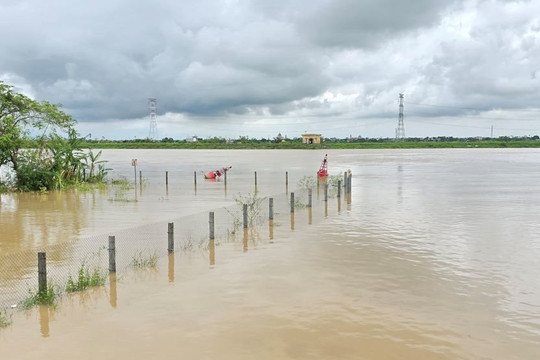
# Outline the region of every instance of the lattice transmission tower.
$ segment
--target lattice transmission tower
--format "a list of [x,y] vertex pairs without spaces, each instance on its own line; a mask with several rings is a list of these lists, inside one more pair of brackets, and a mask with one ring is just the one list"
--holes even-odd
[[156,109],[157,99],[153,98],[149,98],[150,119],[149,138],[149,139],[153,140],[157,140],[158,135],[157,132],[157,114]]
[[404,117],[404,107],[403,103],[404,99],[404,94],[400,92],[399,97],[399,110],[398,123],[398,127],[396,128],[396,132],[395,136],[396,140],[401,140],[405,139]]

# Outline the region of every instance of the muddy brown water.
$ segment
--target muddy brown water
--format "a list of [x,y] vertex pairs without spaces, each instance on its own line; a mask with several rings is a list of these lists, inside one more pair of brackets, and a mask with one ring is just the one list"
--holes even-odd
[[[299,207],[292,216],[281,209],[272,227],[263,225],[255,233],[238,234],[239,242],[219,243],[213,250],[180,251],[160,258],[157,270],[126,271],[102,287],[64,297],[56,308],[39,307],[29,311],[13,311],[13,325],[0,330],[1,359],[146,359],[536,359],[540,353],[540,225],[540,151],[535,149],[461,149],[453,150],[380,150],[328,151],[330,174],[339,175],[351,168],[354,184],[350,200],[332,197],[326,206],[319,204],[310,211]],[[236,195],[254,191],[254,171],[257,171],[257,191],[263,196],[286,196],[304,176],[315,174],[325,151],[234,151],[104,150],[113,178],[124,177],[131,181],[142,170],[144,187],[131,190],[0,195],[0,256],[13,255],[97,235],[125,231],[143,224],[185,216],[200,216],[200,223],[207,227],[208,211],[234,204]],[[232,164],[227,183],[203,181],[201,171]],[[27,277],[29,264],[12,265],[10,275]],[[59,263],[71,261],[68,251],[54,259]],[[130,165],[133,158],[138,158],[137,171]],[[169,186],[165,186],[165,171],[169,171]],[[195,188],[193,171],[199,176]],[[289,178],[289,186],[285,187],[285,172]]]

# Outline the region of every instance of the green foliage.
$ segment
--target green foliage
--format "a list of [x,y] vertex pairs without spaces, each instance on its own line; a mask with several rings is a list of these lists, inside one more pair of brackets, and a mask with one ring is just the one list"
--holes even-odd
[[95,266],[91,272],[88,265],[83,261],[78,271],[78,276],[74,281],[70,273],[67,283],[66,288],[66,292],[70,293],[73,292],[82,291],[90,287],[101,286],[105,284],[107,277],[106,272],[101,270]]
[[21,191],[41,191],[55,188],[55,184],[60,180],[57,178],[55,173],[46,162],[41,161],[36,152],[32,151],[27,151],[21,159],[20,164],[16,172],[17,178],[17,188]]
[[[7,85],[0,81],[0,165],[9,165],[15,173],[14,187],[21,191],[44,191],[63,188],[87,181],[93,183],[104,181],[109,169],[105,167],[105,160],[99,160],[102,151],[95,153],[90,150],[88,154],[83,153],[83,147],[86,143],[84,138],[79,137],[74,128],[75,120],[61,110],[61,105],[54,105],[44,101],[38,102],[14,91],[12,86]],[[41,134],[32,140],[29,135]],[[87,178],[85,170],[89,171]]]
[[65,131],[73,128],[75,121],[67,114],[60,110],[61,105],[54,105],[45,101],[39,102],[29,98],[27,96],[15,92],[12,87],[0,81],[0,165],[11,164],[16,172],[19,164],[19,157],[24,143],[31,132],[41,132],[44,134],[48,132],[53,132],[57,130]]
[[53,284],[49,284],[46,290],[42,292],[36,291],[35,292],[29,289],[27,297],[21,302],[21,307],[24,309],[29,309],[37,305],[55,305],[56,301],[58,297],[58,293]]
[[94,153],[90,148],[88,155],[84,158],[85,166],[89,171],[88,177],[85,180],[89,182],[96,183],[103,182],[110,169],[106,168],[105,167],[106,160],[99,160],[102,154],[101,149],[98,153]]
[[1,311],[0,312],[0,328],[5,328],[11,325],[12,324],[12,320],[11,316],[8,316],[8,314],[4,313]]
[[243,137],[233,140],[228,140],[216,137],[197,141],[176,140],[172,141],[150,141],[146,139],[124,140],[98,140],[86,141],[84,147],[89,148],[112,149],[301,149],[305,150],[328,149],[398,149],[431,148],[499,148],[503,147],[514,148],[540,148],[540,137],[535,135],[531,137],[501,137],[494,139],[440,137],[430,138],[409,138],[402,141],[397,141],[392,138],[347,138],[343,139],[327,138],[320,144],[305,144],[298,138],[281,141],[262,139],[250,139]]
[[131,265],[132,267],[140,269],[155,268],[157,267],[158,257],[157,252],[147,253],[146,254],[141,251],[137,251],[133,256],[132,258]]

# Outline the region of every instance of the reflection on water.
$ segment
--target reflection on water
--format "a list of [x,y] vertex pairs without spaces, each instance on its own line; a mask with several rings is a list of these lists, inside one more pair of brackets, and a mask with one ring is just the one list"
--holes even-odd
[[0,194],[0,226],[2,233],[0,244],[0,253],[15,252],[25,249],[51,245],[62,242],[73,240],[73,234],[78,234],[81,228],[85,226],[88,209],[87,204],[94,200],[93,196],[85,197],[89,194],[81,194],[77,191],[53,192],[44,193],[30,193]]
[[[538,219],[540,212],[540,150],[456,150],[328,151],[332,174],[342,174],[349,168],[353,173],[352,193],[343,192],[344,202],[331,196],[323,205],[296,209],[295,213],[285,206],[276,210],[274,219],[258,228],[246,229],[229,243],[209,242],[204,251],[178,252],[162,258],[157,271],[136,271],[119,282],[111,279],[107,294],[91,293],[74,307],[65,299],[51,320],[50,313],[36,308],[39,320],[17,316],[9,331],[0,331],[0,345],[5,358],[32,359],[36,357],[94,359],[105,353],[114,358],[168,358],[181,353],[183,358],[256,359],[536,359],[540,345],[540,285],[537,272],[540,249]],[[72,234],[92,233],[124,223],[150,222],[180,214],[192,214],[234,203],[234,195],[252,187],[253,171],[258,170],[257,191],[263,196],[279,194],[284,203],[295,182],[318,167],[320,154],[312,151],[256,151],[140,152],[135,155],[129,152],[110,152],[117,163],[132,171],[125,159],[138,158],[140,166],[155,166],[145,171],[150,184],[135,202],[109,202],[104,194],[94,194],[94,201],[65,199],[56,204],[79,203],[77,226],[70,223]],[[226,193],[223,182],[199,182],[193,194],[193,169],[220,167],[223,162],[235,165],[229,176]],[[10,231],[21,236],[17,243],[2,236],[0,250],[21,251],[29,244],[36,244],[41,235],[28,241],[33,224],[26,219],[28,228]],[[2,197],[2,224],[5,215],[15,224],[21,205],[18,196]],[[54,221],[43,214],[32,217],[55,227],[69,224],[68,212]],[[168,194],[163,184],[163,169],[172,164],[179,166],[178,173],[171,170]],[[189,169],[173,160],[182,154],[191,161]],[[283,194],[283,170],[289,183]],[[123,300],[116,302],[117,285]],[[47,229],[47,233],[58,233],[63,229]],[[320,202],[319,186],[314,197]],[[90,337],[92,345],[81,341]]]
[[[209,262],[210,266],[216,265],[215,264],[215,240],[210,238],[208,248],[209,246]],[[248,244],[244,245],[247,246],[247,245]]]
[[109,300],[111,307],[116,308],[118,299],[117,292],[117,275],[115,272],[111,272],[110,274],[109,272]]

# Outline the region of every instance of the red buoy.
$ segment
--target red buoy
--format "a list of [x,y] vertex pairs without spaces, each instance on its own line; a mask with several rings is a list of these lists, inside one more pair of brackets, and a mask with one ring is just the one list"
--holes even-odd
[[327,159],[327,155],[326,153],[322,161],[320,168],[317,173],[319,177],[326,177],[328,174],[327,164],[328,165]]
[[204,174],[205,179],[216,179],[220,177],[226,172],[233,167],[231,166],[227,166],[229,167],[225,167],[212,171],[210,171]]

